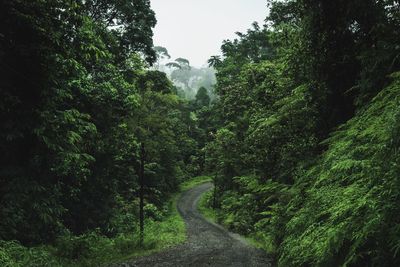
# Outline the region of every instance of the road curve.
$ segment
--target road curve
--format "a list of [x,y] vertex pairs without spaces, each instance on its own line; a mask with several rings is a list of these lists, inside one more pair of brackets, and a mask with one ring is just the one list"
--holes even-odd
[[197,210],[197,205],[200,198],[203,193],[212,188],[212,183],[204,183],[189,190],[183,193],[178,202],[178,209],[186,223],[188,238],[186,242],[171,249],[148,256],[140,258],[130,262],[119,265],[120,266],[171,266],[175,267],[180,266],[189,266],[193,267],[204,266],[236,266],[240,267],[249,266],[271,266],[271,260],[264,252],[249,245],[238,236],[227,231],[221,227],[206,220]]

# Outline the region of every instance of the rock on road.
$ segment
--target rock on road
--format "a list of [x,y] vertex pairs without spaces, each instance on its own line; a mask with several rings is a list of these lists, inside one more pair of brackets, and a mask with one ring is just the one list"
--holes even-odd
[[195,267],[202,266],[236,266],[240,267],[249,266],[271,266],[271,260],[264,251],[255,248],[249,245],[237,235],[231,233],[227,231],[220,226],[207,221],[197,210],[197,205],[200,198],[203,193],[212,188],[212,183],[206,183],[198,186],[183,193],[178,202],[178,209],[186,224],[188,237],[186,242],[170,249],[148,256],[136,259],[130,262],[118,266],[187,266]]

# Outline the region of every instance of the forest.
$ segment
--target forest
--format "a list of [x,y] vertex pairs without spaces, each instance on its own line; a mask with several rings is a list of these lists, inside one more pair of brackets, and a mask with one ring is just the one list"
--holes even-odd
[[0,7],[0,266],[102,266],[157,252],[185,242],[185,224],[176,207],[180,192],[210,179],[214,186],[200,201],[201,208],[226,229],[245,236],[268,254],[276,266],[400,266],[400,2],[396,0],[266,0],[264,25],[254,24],[245,32],[236,32],[236,39],[224,41],[221,47],[222,54],[209,57],[209,68],[194,68],[186,58],[171,59],[166,48],[153,44],[153,29],[157,22],[149,0],[2,0]]

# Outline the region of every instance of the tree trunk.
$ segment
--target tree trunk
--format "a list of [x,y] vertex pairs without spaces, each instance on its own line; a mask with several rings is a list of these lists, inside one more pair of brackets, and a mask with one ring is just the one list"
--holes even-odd
[[217,174],[215,174],[214,181],[213,200],[213,208],[215,211],[216,207],[216,201],[217,187],[216,183],[217,179]]
[[140,160],[139,181],[139,187],[140,185],[139,194],[140,201],[139,205],[139,209],[140,237],[140,243],[142,246],[144,239],[144,174],[145,154],[145,148],[144,143],[141,143]]

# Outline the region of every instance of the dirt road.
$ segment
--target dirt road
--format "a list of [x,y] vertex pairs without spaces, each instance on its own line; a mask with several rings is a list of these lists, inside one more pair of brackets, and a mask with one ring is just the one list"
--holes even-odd
[[205,183],[183,193],[178,202],[178,209],[187,224],[188,240],[183,244],[165,251],[145,257],[137,259],[131,262],[123,264],[119,266],[188,266],[192,267],[205,266],[236,266],[240,267],[251,266],[271,266],[271,261],[264,252],[249,245],[238,236],[227,231],[221,227],[206,220],[197,210],[197,204],[202,194],[212,187],[212,183]]

